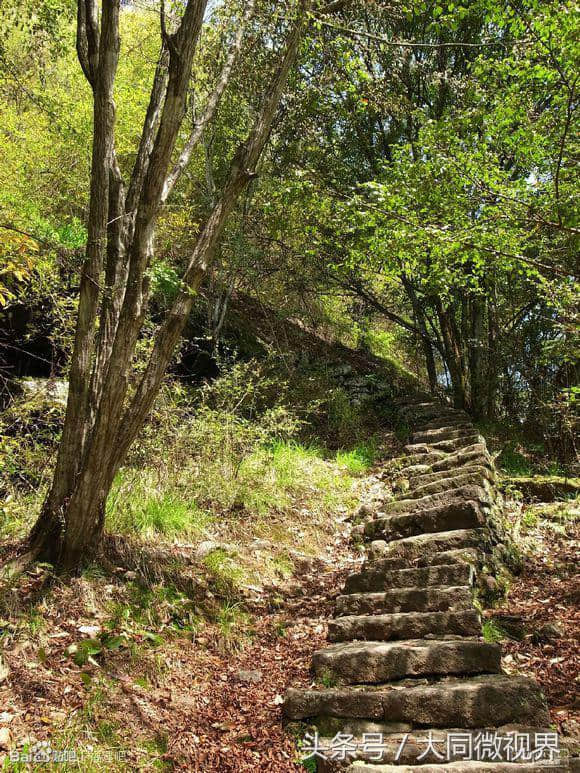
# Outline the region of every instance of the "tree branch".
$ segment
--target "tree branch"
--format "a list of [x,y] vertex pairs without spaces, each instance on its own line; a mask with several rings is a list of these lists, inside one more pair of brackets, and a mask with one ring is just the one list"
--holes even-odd
[[246,0],[244,12],[238,27],[235,38],[212,94],[208,100],[205,110],[201,118],[195,122],[194,127],[165,183],[162,194],[162,202],[166,201],[189,161],[192,153],[199,141],[206,127],[212,119],[220,102],[228,83],[232,70],[240,52],[245,30],[254,10],[255,0]]
[[494,46],[506,47],[504,43],[500,41],[494,41],[483,43],[459,42],[443,42],[437,43],[412,41],[406,40],[392,40],[380,35],[375,34],[368,31],[359,30],[332,23],[324,20],[318,17],[314,17],[322,26],[357,37],[362,37],[371,40],[377,41],[385,45],[397,47],[414,48],[431,48],[435,49],[454,48],[484,48]]
[[311,0],[300,0],[298,17],[289,35],[282,60],[264,97],[261,108],[246,142],[238,148],[231,165],[229,175],[220,197],[201,230],[182,281],[183,286],[156,337],[147,367],[131,404],[125,413],[117,437],[114,452],[118,460],[122,459],[150,410],[170,360],[191,310],[194,298],[212,261],[226,221],[241,193],[254,174],[254,169],[268,139],[276,112],[291,69],[296,61],[299,45],[306,22]]

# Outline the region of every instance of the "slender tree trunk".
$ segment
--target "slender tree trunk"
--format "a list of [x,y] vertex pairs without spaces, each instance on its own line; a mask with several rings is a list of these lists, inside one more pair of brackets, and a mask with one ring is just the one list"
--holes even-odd
[[498,335],[495,304],[495,294],[493,291],[488,304],[488,350],[486,384],[486,415],[489,420],[494,420],[496,417],[496,407],[499,373],[498,348],[497,343],[498,339]]
[[[135,346],[147,311],[149,284],[147,270],[153,253],[155,226],[159,210],[183,171],[194,148],[217,107],[243,39],[240,29],[201,121],[196,124],[175,166],[169,168],[185,113],[190,74],[207,0],[187,0],[177,31],[170,34],[166,28],[163,2],[161,8],[162,47],[133,173],[128,185],[124,184],[114,153],[114,108],[112,96],[119,46],[119,0],[104,0],[99,29],[96,0],[78,0],[78,49],[81,65],[94,90],[95,118],[87,256],[82,278],[75,346],[71,368],[66,420],[53,485],[31,535],[31,547],[40,557],[65,569],[74,569],[95,552],[103,529],[106,501],[116,473],[149,413],[194,302],[194,298],[213,259],[226,222],[244,188],[255,175],[256,166],[266,144],[290,70],[294,66],[310,0],[299,0],[297,18],[289,33],[283,56],[263,99],[250,134],[235,154],[227,179],[198,236],[181,284],[182,288],[156,336],[149,362],[132,399],[127,397]],[[248,23],[253,1],[246,4],[241,27]]]
[[435,302],[445,353],[445,359],[451,380],[455,407],[463,409],[467,407],[467,394],[465,372],[463,357],[459,340],[457,328],[452,318],[452,309],[444,308],[441,301],[438,297]]
[[437,373],[433,347],[427,329],[425,314],[414,287],[403,273],[402,278],[403,285],[411,302],[412,307],[417,326],[421,333],[421,341],[431,393],[435,394],[438,385],[437,378]]
[[485,345],[484,335],[485,331],[485,297],[475,296],[470,299],[469,310],[471,325],[469,341],[469,369],[470,391],[470,407],[472,415],[477,419],[485,419],[487,415]]

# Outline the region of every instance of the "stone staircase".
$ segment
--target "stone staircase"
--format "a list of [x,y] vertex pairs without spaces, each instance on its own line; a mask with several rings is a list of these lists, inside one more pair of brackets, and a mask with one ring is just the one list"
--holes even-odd
[[479,561],[491,541],[490,516],[495,500],[494,469],[484,441],[464,413],[419,397],[400,406],[400,414],[412,431],[402,471],[409,488],[364,525],[364,539],[368,544],[368,558],[361,571],[348,577],[328,629],[329,646],[313,654],[314,688],[287,690],[283,709],[286,720],[310,726],[311,753],[321,771],[348,767],[350,773],[380,773],[388,771],[454,771],[571,770],[568,761],[550,762],[551,750],[538,751],[538,740],[554,746],[546,702],[536,682],[529,678],[502,674],[500,645],[483,641],[480,618],[474,606],[472,589]]

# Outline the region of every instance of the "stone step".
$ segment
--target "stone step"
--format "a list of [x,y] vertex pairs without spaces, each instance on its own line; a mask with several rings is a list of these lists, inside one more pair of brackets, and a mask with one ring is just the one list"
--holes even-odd
[[447,473],[447,477],[412,488],[405,493],[406,498],[414,498],[418,499],[428,495],[441,493],[459,488],[465,486],[479,486],[490,493],[490,483],[487,477],[483,476],[478,472],[462,472],[460,468],[458,471],[451,470]]
[[401,472],[406,474],[409,469],[413,469],[419,465],[426,467],[429,467],[436,463],[444,461],[449,458],[449,454],[440,450],[433,450],[426,454],[420,454],[406,455],[402,457],[403,465]]
[[[382,516],[367,523],[364,528],[365,539],[372,540],[379,538],[388,541],[426,534],[451,531],[457,529],[464,530],[482,527],[486,519],[478,502],[456,498],[436,507],[398,514]],[[422,500],[408,500],[413,503]]]
[[482,465],[492,467],[491,460],[485,444],[477,443],[466,447],[452,454],[447,455],[443,458],[437,459],[430,463],[432,472],[438,472],[444,470],[448,470],[457,469],[468,464]]
[[287,720],[299,720],[329,716],[333,717],[410,723],[413,727],[455,727],[462,728],[497,727],[511,722],[535,726],[549,725],[549,716],[545,700],[537,684],[530,678],[497,674],[464,679],[448,678],[429,684],[406,687],[353,687],[314,689],[288,689],[282,709]]
[[427,402],[432,403],[436,401],[433,395],[427,392],[418,392],[410,396],[406,395],[403,397],[396,397],[392,399],[392,403],[399,408],[405,407]]
[[[410,481],[414,478],[424,475],[430,474],[432,470],[431,466],[432,462],[428,464],[421,463],[417,464],[409,464],[403,467],[398,472],[398,476],[405,477]],[[392,476],[392,472],[388,472],[385,476],[390,480]],[[445,458],[442,455],[440,459]]]
[[406,407],[400,410],[401,417],[413,426],[419,425],[423,425],[432,421],[445,420],[469,422],[469,416],[463,411],[435,404],[424,403]]
[[428,588],[421,587],[411,588],[393,589],[380,593],[345,594],[338,597],[336,601],[336,616],[400,613],[411,612],[454,611],[472,608],[473,602],[470,586],[444,587],[435,586]]
[[484,503],[489,503],[489,496],[486,490],[482,486],[472,485],[464,485],[441,493],[431,494],[414,499],[410,498],[400,499],[385,503],[382,507],[382,511],[388,514],[407,514],[439,507],[467,500]]
[[341,642],[357,640],[364,641],[387,641],[407,639],[418,639],[434,636],[481,636],[481,620],[475,608],[458,611],[416,612],[374,615],[344,616],[330,620],[328,624],[328,640],[332,642]]
[[446,426],[435,429],[427,430],[419,430],[412,435],[412,443],[430,443],[469,436],[476,431],[473,425],[467,424],[463,427],[457,428],[457,426]]
[[332,679],[335,684],[379,684],[409,677],[444,675],[499,673],[501,666],[501,649],[499,645],[471,639],[445,640],[419,640],[344,642],[333,644],[313,654],[312,669],[317,678]]
[[426,395],[426,393],[422,393],[425,397],[416,397],[412,399],[405,399],[398,403],[400,409],[402,410],[413,407],[427,406],[431,407],[435,406],[447,408],[452,407],[449,405],[441,402],[431,395]]
[[493,762],[461,761],[430,764],[426,765],[389,765],[366,763],[357,761],[347,767],[344,773],[443,773],[447,771],[454,773],[517,773],[521,771],[534,771],[538,773],[542,771],[553,773],[561,773],[572,770],[568,762],[564,761],[555,764],[546,762],[542,764],[535,762],[528,763],[512,762]]
[[409,455],[415,455],[428,454],[434,450],[452,453],[471,445],[481,442],[481,437],[477,431],[469,434],[454,438],[435,441],[429,443],[423,442],[414,442],[404,447],[405,453]]
[[381,591],[393,588],[425,587],[438,586],[455,586],[470,585],[473,580],[473,569],[468,563],[460,563],[403,569],[390,569],[384,566],[383,560],[368,562],[362,572],[350,575],[345,582],[344,593],[353,593]]
[[473,424],[469,417],[452,415],[451,417],[443,416],[444,417],[430,419],[422,423],[420,427],[417,427],[417,431],[426,431],[434,429],[439,429],[442,427],[451,426],[458,429],[463,428],[469,428],[473,427]]
[[482,465],[463,465],[452,470],[442,470],[438,472],[431,472],[429,466],[428,471],[422,471],[418,474],[412,474],[406,476],[409,482],[409,488],[413,490],[420,486],[442,480],[458,474],[475,473],[479,474],[484,478],[491,482],[495,482],[495,473],[488,466]]
[[399,476],[405,477],[410,480],[424,474],[454,470],[459,470],[468,466],[477,466],[484,467],[494,472],[493,465],[486,446],[476,443],[451,454],[434,450],[427,454],[400,457],[402,465],[398,472]]
[[458,529],[429,533],[424,533],[395,540],[387,541],[378,539],[371,542],[369,550],[369,557],[373,559],[388,558],[399,558],[411,561],[419,559],[427,560],[431,557],[450,551],[469,548],[476,549],[483,547],[489,532],[484,528],[475,528],[473,529]]
[[369,561],[381,561],[385,569],[405,569],[467,563],[473,565],[477,564],[481,556],[481,551],[474,548],[461,548],[424,555],[411,559],[400,556],[388,556],[388,542],[376,540],[370,544],[368,555]]
[[434,412],[441,414],[454,410],[451,406],[442,404],[435,400],[430,399],[427,400],[405,404],[399,407],[399,414],[404,417],[414,416],[423,414],[425,412]]

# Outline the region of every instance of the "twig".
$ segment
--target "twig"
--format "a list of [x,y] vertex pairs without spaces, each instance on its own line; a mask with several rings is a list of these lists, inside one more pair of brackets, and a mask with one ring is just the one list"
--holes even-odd
[[506,48],[505,42],[497,41],[493,41],[481,43],[461,42],[443,42],[439,43],[421,42],[397,39],[391,40],[383,36],[368,32],[330,23],[318,17],[314,17],[322,26],[354,36],[362,37],[380,42],[386,45],[397,47],[426,48],[432,48],[436,49],[445,48],[483,48],[493,46],[499,46]]

